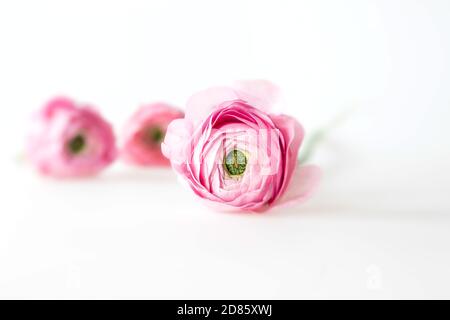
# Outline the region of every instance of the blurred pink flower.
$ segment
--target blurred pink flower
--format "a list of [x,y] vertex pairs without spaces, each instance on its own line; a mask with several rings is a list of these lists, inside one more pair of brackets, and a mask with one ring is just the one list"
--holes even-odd
[[71,99],[59,97],[50,101],[39,111],[32,118],[31,128],[27,143],[27,152],[29,160],[42,174],[59,177],[89,176],[97,173],[112,162],[116,157],[117,152],[115,144],[115,138],[111,125],[89,106],[77,106]]
[[196,94],[188,100],[185,118],[173,121],[169,126],[162,147],[164,155],[169,158],[174,169],[197,195],[220,209],[251,211],[264,211],[271,207],[301,202],[309,197],[320,179],[320,169],[314,165],[299,166],[297,156],[304,134],[302,126],[293,117],[266,113],[277,100],[278,88],[266,80],[238,82],[234,87],[221,87],[211,88]]
[[184,113],[176,108],[164,103],[153,103],[142,107],[130,118],[125,127],[125,131],[123,137],[123,146],[121,155],[126,162],[137,165],[146,166],[170,166],[169,160],[162,155],[161,148],[161,142],[163,141],[168,125],[172,120],[184,117]]

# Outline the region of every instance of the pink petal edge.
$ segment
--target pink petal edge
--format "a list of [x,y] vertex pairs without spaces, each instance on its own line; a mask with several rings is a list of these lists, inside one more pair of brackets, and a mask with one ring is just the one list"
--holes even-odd
[[166,132],[165,138],[161,146],[161,150],[164,156],[170,160],[174,164],[179,164],[185,162],[187,157],[186,152],[186,146],[192,134],[192,122],[182,118],[173,120],[169,125]]
[[240,98],[241,99],[247,102],[251,105],[260,109],[266,112],[270,111],[273,105],[278,101],[280,94],[280,90],[278,86],[269,81],[265,80],[243,80],[235,82],[233,88],[235,88]]
[[201,91],[191,96],[188,101],[186,105],[186,112],[185,110],[186,119],[190,121],[194,124],[194,127],[207,117],[216,107],[225,101],[230,101],[234,100],[239,99],[238,95],[232,88],[228,87],[214,87]]
[[315,190],[318,186],[321,179],[322,173],[320,167],[313,165],[298,165],[294,172],[291,180],[284,195],[279,199],[275,205],[277,207],[283,207],[290,206],[301,203],[307,200],[313,194]]

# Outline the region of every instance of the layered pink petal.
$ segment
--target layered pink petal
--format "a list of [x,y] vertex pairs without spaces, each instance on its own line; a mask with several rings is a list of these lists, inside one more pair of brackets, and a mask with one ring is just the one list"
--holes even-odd
[[[307,168],[296,171],[298,153],[304,134],[302,126],[294,118],[284,115],[271,115],[266,112],[276,101],[278,94],[278,88],[267,81],[238,82],[234,88],[219,87],[203,91],[193,96],[188,103],[188,108],[185,120],[175,120],[169,127],[163,146],[163,152],[171,161],[173,167],[195,194],[204,199],[213,206],[222,210],[260,212],[277,205],[282,205],[307,198],[318,181],[317,171]],[[236,162],[223,162],[237,150],[241,159],[245,158],[245,168]],[[295,171],[300,176],[293,179]]]

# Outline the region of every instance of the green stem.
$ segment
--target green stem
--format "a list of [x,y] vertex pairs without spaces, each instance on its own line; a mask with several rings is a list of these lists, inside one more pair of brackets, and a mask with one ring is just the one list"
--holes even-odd
[[299,163],[303,164],[309,160],[317,149],[318,146],[328,137],[330,132],[345,121],[348,117],[356,108],[351,108],[353,109],[346,110],[337,114],[327,125],[312,132],[310,136],[305,143],[305,145],[302,149],[299,155],[298,159]]
[[15,163],[21,165],[27,162],[27,158],[25,152],[23,151],[21,152],[16,154],[13,160],[14,160]]
[[327,131],[324,129],[319,129],[312,133],[309,139],[305,142],[305,146],[302,149],[299,155],[298,159],[299,163],[303,164],[309,160],[311,158],[315,151],[318,146],[323,141],[326,136]]

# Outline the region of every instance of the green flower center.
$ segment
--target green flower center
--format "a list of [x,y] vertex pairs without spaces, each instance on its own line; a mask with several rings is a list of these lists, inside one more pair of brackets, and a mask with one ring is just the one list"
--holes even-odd
[[239,176],[243,174],[245,172],[247,164],[247,157],[242,151],[235,149],[233,150],[227,154],[224,160],[224,165],[226,170],[230,176]]
[[155,126],[156,127],[151,127],[145,130],[143,137],[144,143],[151,146],[160,145],[164,139],[165,134],[163,130],[159,127]]
[[86,140],[84,136],[80,134],[78,134],[68,141],[68,148],[70,152],[70,153],[75,155],[80,153],[81,152],[82,152],[86,145]]

